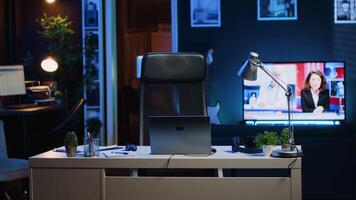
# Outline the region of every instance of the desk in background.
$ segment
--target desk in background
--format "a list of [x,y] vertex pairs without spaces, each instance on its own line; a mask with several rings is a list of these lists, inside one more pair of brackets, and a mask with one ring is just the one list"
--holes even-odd
[[[31,118],[39,114],[52,112],[53,111],[59,111],[62,107],[61,105],[53,104],[49,105],[41,105],[33,107],[28,108],[14,109],[10,109],[4,108],[0,109],[0,120],[4,120],[6,124],[6,122],[5,118],[13,116],[19,119],[20,120],[22,145],[21,156],[21,157],[26,158],[28,158],[29,153],[28,148],[28,122],[29,118]],[[7,135],[11,134],[15,134],[13,133],[8,133],[8,130],[5,130],[5,131]]]
[[[227,199],[240,199],[249,200],[262,199],[285,200],[302,200],[301,185],[301,158],[276,158],[238,153],[231,153],[231,146],[216,146],[217,153],[206,157],[200,157],[176,155],[150,155],[150,147],[140,145],[135,155],[106,158],[104,156],[88,158],[83,157],[67,158],[64,153],[49,151],[29,159],[30,173],[30,194],[32,200],[59,200],[63,199],[70,200],[78,199],[95,200],[104,200],[133,199],[137,200],[160,199],[178,200],[185,199],[202,199],[206,200]],[[137,173],[138,169],[216,169],[219,174],[215,177],[198,177],[148,176],[141,176]],[[224,177],[223,169],[283,169],[289,171],[290,176],[286,177]],[[128,169],[129,174],[110,174],[109,171],[115,169]]]

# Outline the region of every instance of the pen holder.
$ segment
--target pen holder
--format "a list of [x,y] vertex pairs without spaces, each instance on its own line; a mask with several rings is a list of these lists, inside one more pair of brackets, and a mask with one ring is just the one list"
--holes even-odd
[[84,141],[84,156],[87,157],[99,156],[99,153],[100,139],[93,139],[85,138]]

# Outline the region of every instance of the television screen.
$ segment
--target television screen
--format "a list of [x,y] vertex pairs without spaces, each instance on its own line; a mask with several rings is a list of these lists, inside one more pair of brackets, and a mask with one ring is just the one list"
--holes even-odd
[[[292,120],[345,120],[345,85],[344,62],[290,62],[288,63],[265,63],[265,68],[278,79],[281,80],[282,86],[290,88],[291,92],[290,101],[290,108],[292,115]],[[243,80],[243,96],[244,120],[288,120],[287,109],[287,98],[283,89],[264,72],[258,68],[256,81]]]

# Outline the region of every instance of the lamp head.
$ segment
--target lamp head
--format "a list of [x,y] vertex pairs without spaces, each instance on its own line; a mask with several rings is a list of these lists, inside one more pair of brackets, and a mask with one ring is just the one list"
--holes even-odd
[[243,79],[247,80],[254,81],[257,79],[257,67],[259,67],[261,66],[261,62],[258,54],[254,52],[250,52],[249,58],[247,59],[241,67],[238,72],[238,76],[243,77]]
[[53,72],[57,70],[58,68],[58,64],[52,57],[48,57],[41,62],[41,67],[44,71],[49,72]]

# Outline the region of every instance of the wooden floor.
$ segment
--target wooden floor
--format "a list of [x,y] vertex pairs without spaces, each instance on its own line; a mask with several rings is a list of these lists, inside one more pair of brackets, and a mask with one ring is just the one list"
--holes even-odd
[[18,180],[4,183],[0,183],[0,191],[1,191],[0,195],[0,199],[3,200],[7,200],[7,198],[5,194],[4,195],[4,190],[6,190],[7,194],[10,196],[11,200],[29,200],[28,190],[29,192],[28,185],[28,179],[23,179],[25,180]]

